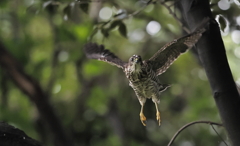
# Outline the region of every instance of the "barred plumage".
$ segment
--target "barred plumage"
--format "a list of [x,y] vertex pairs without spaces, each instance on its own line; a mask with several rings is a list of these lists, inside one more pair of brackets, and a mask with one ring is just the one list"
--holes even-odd
[[161,74],[166,71],[169,67],[181,54],[185,52],[189,49],[200,39],[202,35],[205,31],[205,28],[202,28],[184,37],[175,40],[169,43],[164,46],[148,60],[142,61],[141,57],[137,55],[133,55],[129,60],[128,63],[124,62],[115,55],[108,50],[104,49],[104,45],[98,45],[94,43],[89,43],[85,45],[84,50],[88,58],[101,60],[117,66],[117,67],[122,68],[125,74],[129,81],[129,85],[132,87],[136,94],[141,105],[140,117],[141,123],[145,126],[146,118],[143,113],[143,108],[147,98],[152,100],[155,104],[156,110],[156,117],[160,126],[160,113],[158,107],[159,100],[160,94],[170,86],[166,84],[161,84],[157,76]]

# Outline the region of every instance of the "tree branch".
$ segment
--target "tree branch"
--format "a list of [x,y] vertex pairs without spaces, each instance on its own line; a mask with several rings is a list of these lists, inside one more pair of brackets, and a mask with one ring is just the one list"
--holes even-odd
[[181,21],[180,18],[178,18],[176,14],[171,8],[171,6],[174,6],[175,5],[175,1],[174,0],[173,5],[169,5],[169,7],[166,3],[166,1],[161,2],[159,3],[164,6],[175,19],[176,20],[180,23],[181,27],[189,34],[192,32],[186,27],[184,25]]
[[27,135],[23,131],[12,126],[7,124],[8,123],[0,122],[0,141],[2,146],[43,146],[39,142],[33,139]]
[[201,123],[206,124],[215,125],[222,126],[222,124],[217,123],[209,121],[193,121],[195,122],[191,122],[185,125],[178,130],[174,135],[168,144],[168,146],[171,146],[174,141],[181,132],[188,127],[192,125]]
[[66,135],[60,122],[48,100],[46,93],[45,94],[43,90],[40,86],[39,83],[30,76],[26,74],[15,58],[7,51],[1,41],[0,42],[0,64],[2,68],[6,70],[11,78],[18,88],[30,98],[30,100],[34,102],[41,116],[45,120],[55,137],[55,142],[57,146],[71,146],[71,144]]

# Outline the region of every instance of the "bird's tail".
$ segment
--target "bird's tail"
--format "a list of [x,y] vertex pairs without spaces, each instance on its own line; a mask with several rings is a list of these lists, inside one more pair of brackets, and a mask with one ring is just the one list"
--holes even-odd
[[164,91],[171,86],[168,84],[159,84],[159,88],[160,86],[159,91],[159,92],[163,92]]

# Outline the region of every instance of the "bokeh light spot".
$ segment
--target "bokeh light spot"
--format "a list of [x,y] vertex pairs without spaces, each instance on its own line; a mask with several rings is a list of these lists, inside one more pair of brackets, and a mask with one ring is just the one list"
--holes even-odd
[[238,58],[240,59],[240,47],[238,47],[234,49],[234,55]]
[[105,19],[106,20],[111,18],[112,14],[113,13],[111,8],[107,7],[104,7],[100,10],[99,15],[99,16],[101,19]]
[[147,25],[146,29],[148,33],[148,34],[153,35],[157,34],[160,30],[161,28],[160,22],[159,24],[157,21],[150,21]]
[[239,15],[236,19],[237,24],[240,25],[240,17]]
[[130,41],[135,42],[137,42],[142,41],[145,35],[145,34],[141,29],[137,29],[135,30],[131,33],[129,39],[130,37]]
[[60,84],[56,84],[58,85],[54,86],[53,93],[55,94],[59,92],[60,92],[61,88],[61,85]]
[[194,146],[194,144],[192,142],[188,141],[184,141],[180,143],[180,146]]
[[68,60],[69,56],[68,52],[64,51],[61,51],[58,57],[58,58],[60,62],[64,62]]
[[238,85],[240,85],[240,78],[238,78],[236,82],[237,82]]
[[202,69],[201,68],[198,72],[198,77],[202,80],[207,81],[207,77],[205,71]]
[[234,30],[231,35],[233,42],[237,44],[240,44],[240,30]]
[[223,10],[228,10],[230,7],[230,2],[227,0],[220,0],[218,3],[218,7]]

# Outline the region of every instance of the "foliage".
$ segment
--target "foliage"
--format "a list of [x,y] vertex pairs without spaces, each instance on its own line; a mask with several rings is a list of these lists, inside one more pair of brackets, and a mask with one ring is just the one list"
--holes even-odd
[[[159,3],[146,5],[145,1],[106,1],[102,2],[86,1],[50,1],[14,0],[10,1],[0,0],[0,38],[8,49],[18,60],[24,68],[27,74],[35,78],[41,85],[45,92],[49,94],[51,103],[66,130],[76,145],[92,145],[96,146],[105,145],[119,146],[124,145],[134,146],[149,145],[166,145],[177,130],[186,123],[197,120],[208,120],[220,122],[217,109],[211,94],[210,88],[204,71],[194,56],[189,52],[183,55],[170,67],[166,73],[159,77],[163,83],[168,83],[172,84],[171,88],[164,92],[161,97],[160,109],[162,118],[162,126],[158,127],[155,118],[155,106],[150,100],[146,102],[145,114],[148,119],[147,126],[143,127],[139,119],[140,106],[122,71],[117,68],[104,63],[86,59],[82,50],[84,44],[89,40],[103,44],[126,62],[131,55],[138,54],[146,59],[153,55],[158,49],[166,43],[181,36],[181,27],[176,19],[169,14],[169,10]],[[34,103],[14,85],[4,70],[0,68],[0,121],[5,121],[24,131],[28,135],[48,145],[52,145],[52,137],[46,124],[42,122]],[[214,15],[222,14],[220,21],[222,28],[229,27],[228,33],[224,33],[223,37],[229,61],[235,80],[240,81],[239,71],[240,57],[239,47],[232,40],[232,32],[238,29],[236,18],[239,14],[239,9],[235,3],[231,3],[231,8],[225,11],[214,5],[213,10]],[[181,134],[175,141],[175,145],[184,145],[188,143],[192,145],[221,145],[221,140],[211,127],[206,125],[195,125]],[[154,35],[149,34],[146,27],[150,21],[158,21],[162,29]],[[99,11],[103,8],[108,8],[112,14],[106,19],[102,19],[99,15]],[[222,127],[216,129],[226,141],[226,135]],[[179,13],[175,11],[179,17]]]

